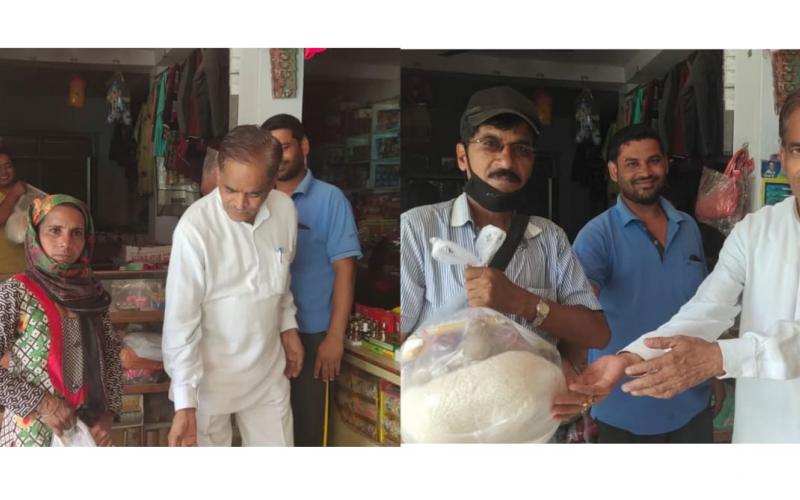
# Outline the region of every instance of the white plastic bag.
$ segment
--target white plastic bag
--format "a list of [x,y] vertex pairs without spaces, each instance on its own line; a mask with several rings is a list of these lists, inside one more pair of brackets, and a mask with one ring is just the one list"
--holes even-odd
[[75,426],[71,429],[64,431],[60,438],[54,432],[52,439],[51,446],[56,447],[97,447],[89,429],[84,422],[78,419]]
[[506,233],[502,230],[492,225],[487,225],[481,229],[476,241],[477,256],[467,250],[459,245],[453,242],[434,237],[429,240],[432,246],[431,253],[433,258],[445,264],[454,265],[487,266],[496,252],[498,251],[505,239]]
[[560,424],[551,417],[552,401],[556,395],[566,390],[566,384],[560,366],[560,357],[555,347],[500,313],[487,308],[467,308],[437,323],[424,326],[412,334],[403,345],[401,353],[402,369],[402,400],[401,411],[403,443],[499,443],[548,442]]
[[28,185],[25,193],[17,200],[12,213],[6,221],[5,230],[6,238],[11,242],[17,244],[23,244],[24,242],[27,229],[27,224],[28,210],[34,199],[40,198],[47,195],[44,192],[30,185]]
[[150,360],[159,361],[163,361],[163,357],[161,345],[162,340],[162,336],[156,333],[146,332],[127,333],[123,338],[123,344],[133,350],[138,357]]
[[[478,256],[454,242],[434,237],[430,239],[432,258],[446,265],[457,266],[487,267],[505,240],[506,232],[492,225],[487,225],[482,228],[477,238],[475,246]],[[437,311],[441,317],[447,317],[467,307],[466,291],[464,293],[455,295]]]

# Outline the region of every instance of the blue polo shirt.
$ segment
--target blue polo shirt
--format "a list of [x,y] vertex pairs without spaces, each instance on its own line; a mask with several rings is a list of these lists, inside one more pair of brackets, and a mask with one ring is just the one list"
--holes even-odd
[[332,311],[332,299],[335,274],[331,263],[344,258],[362,256],[357,229],[350,203],[341,190],[335,186],[316,179],[308,169],[304,178],[292,194],[298,213],[297,250],[291,266],[291,289],[297,309],[297,322],[301,333],[324,333],[328,327]]
[[[697,224],[690,216],[677,210],[664,197],[659,200],[668,218],[667,242],[662,254],[640,219],[630,211],[620,196],[615,206],[591,220],[578,234],[573,246],[589,280],[601,290],[599,298],[611,330],[611,341],[605,349],[589,350],[589,360],[593,361],[602,355],[614,354],[645,333],[655,330],[670,319],[693,295],[707,273],[701,237]],[[619,384],[605,401],[592,407],[592,415],[604,423],[641,435],[659,434],[674,431],[687,423],[709,404],[710,388],[707,382],[668,400],[632,396],[621,391]]]

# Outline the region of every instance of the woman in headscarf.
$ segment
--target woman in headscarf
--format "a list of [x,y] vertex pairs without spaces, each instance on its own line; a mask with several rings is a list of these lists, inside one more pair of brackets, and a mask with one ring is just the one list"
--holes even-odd
[[114,333],[108,314],[109,296],[93,275],[90,264],[94,241],[93,223],[86,207],[81,201],[66,195],[53,195],[34,201],[30,209],[25,245],[26,270],[0,284],[0,357],[10,353],[8,365],[0,367],[0,405],[6,408],[0,427],[0,446],[50,446],[53,433],[60,435],[73,427],[79,417],[89,428],[96,443],[101,446],[111,446],[111,425],[114,414],[120,413],[122,392],[120,355],[121,343]]

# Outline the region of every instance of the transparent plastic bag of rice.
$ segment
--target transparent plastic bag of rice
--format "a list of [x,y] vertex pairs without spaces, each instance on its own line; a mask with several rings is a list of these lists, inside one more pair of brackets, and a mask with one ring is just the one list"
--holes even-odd
[[559,354],[554,346],[500,313],[488,308],[465,308],[443,319],[423,326],[409,336],[401,350],[402,378],[401,428],[403,443],[540,443],[549,441],[559,424],[550,414],[554,396],[567,390]]

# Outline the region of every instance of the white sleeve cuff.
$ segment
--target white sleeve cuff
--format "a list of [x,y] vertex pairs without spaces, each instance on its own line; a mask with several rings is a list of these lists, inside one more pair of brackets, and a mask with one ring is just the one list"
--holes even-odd
[[185,384],[177,386],[171,385],[170,390],[171,399],[173,400],[176,412],[182,409],[191,408],[197,408],[198,404],[198,392],[197,387],[189,384]]
[[658,357],[666,352],[662,349],[652,349],[647,347],[644,343],[644,339],[649,337],[641,337],[624,348],[618,351],[616,354],[620,354],[624,352],[630,352],[640,356],[644,360],[649,360]]
[[298,324],[296,320],[295,313],[296,309],[292,308],[284,311],[279,331],[281,333],[291,329],[298,329]]
[[737,338],[735,339],[727,339],[718,341],[722,356],[724,374],[718,378],[757,377],[758,373],[756,358],[757,350],[756,340],[747,338]]

